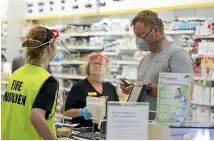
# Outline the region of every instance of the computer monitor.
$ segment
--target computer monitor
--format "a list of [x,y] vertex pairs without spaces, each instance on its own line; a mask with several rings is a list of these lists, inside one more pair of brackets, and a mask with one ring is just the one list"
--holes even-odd
[[127,102],[144,102],[146,98],[147,93],[146,92],[147,85],[134,85],[130,94],[128,98]]

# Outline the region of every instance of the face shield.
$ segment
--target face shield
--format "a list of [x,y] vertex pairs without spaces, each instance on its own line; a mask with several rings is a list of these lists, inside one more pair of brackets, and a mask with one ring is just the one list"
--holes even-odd
[[56,51],[59,52],[63,53],[65,55],[70,55],[71,53],[67,47],[64,41],[60,36],[58,31],[56,30],[51,30],[53,34],[54,32],[54,37],[53,38],[54,44],[56,47]]
[[49,44],[53,44],[54,46],[55,48],[56,46],[56,55],[63,55],[64,59],[65,58],[64,56],[66,55],[70,55],[71,54],[69,50],[60,36],[58,31],[54,29],[50,30],[47,29],[47,39],[52,36],[52,38],[48,41],[44,41],[46,42],[38,46],[32,47],[29,48],[32,49],[37,48],[45,46]]
[[102,81],[105,81],[108,76],[110,73],[109,65],[109,61],[108,58],[102,55],[97,53],[93,53],[93,54],[89,56],[89,73],[90,71],[89,75],[93,76],[90,78]]

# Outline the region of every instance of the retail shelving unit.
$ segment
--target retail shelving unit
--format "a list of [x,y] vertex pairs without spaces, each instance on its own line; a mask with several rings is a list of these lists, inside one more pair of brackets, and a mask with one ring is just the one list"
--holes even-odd
[[75,75],[63,74],[53,74],[56,78],[63,79],[72,79],[81,80],[86,78],[86,76]]
[[98,47],[88,46],[84,46],[74,47],[68,46],[68,49],[72,51],[90,51],[88,50],[95,51],[99,51],[103,49],[103,47]]
[[51,62],[50,65],[66,65],[70,64],[77,65],[82,65],[88,63],[85,61],[62,61],[60,62]]
[[[96,36],[134,36],[134,33],[132,32],[111,32],[113,31],[108,32],[104,32],[100,31],[102,32],[92,32],[76,33],[65,33],[61,35],[63,38],[76,37],[81,37]],[[178,31],[172,31],[168,30],[170,31],[165,31],[165,34],[168,35],[172,35],[176,34],[174,35],[181,34],[193,34],[194,32],[194,30],[190,30]]]
[[196,35],[192,37],[195,39],[214,39],[214,35],[212,34],[208,35]]

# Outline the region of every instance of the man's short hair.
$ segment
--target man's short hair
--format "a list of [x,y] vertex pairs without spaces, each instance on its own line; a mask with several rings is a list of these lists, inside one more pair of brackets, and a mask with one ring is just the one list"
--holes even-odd
[[150,10],[145,10],[143,11],[142,11],[136,15],[133,19],[132,21],[131,19],[131,26],[133,26],[138,22],[143,22],[146,27],[150,29],[152,29],[156,22],[158,26],[161,33],[164,33],[164,27],[163,23],[161,19],[159,19],[158,15],[159,14],[155,12]]

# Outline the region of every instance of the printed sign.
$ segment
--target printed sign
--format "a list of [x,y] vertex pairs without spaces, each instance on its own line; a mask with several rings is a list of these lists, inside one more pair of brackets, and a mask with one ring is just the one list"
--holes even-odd
[[190,101],[190,92],[192,79],[192,75],[190,74],[176,73],[159,73],[158,90],[157,109],[157,113],[155,121],[156,122],[164,124],[175,125],[175,126],[180,124],[185,118],[188,112]]
[[107,113],[107,140],[147,140],[148,138],[148,116],[149,104],[147,103],[140,103],[130,102],[126,103],[112,102],[108,102]]

